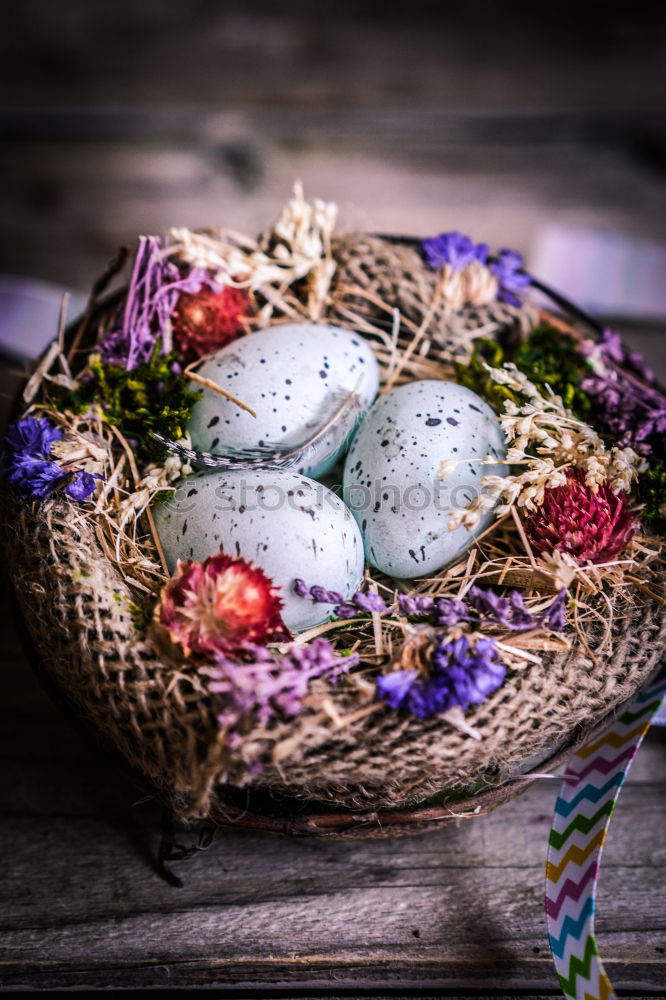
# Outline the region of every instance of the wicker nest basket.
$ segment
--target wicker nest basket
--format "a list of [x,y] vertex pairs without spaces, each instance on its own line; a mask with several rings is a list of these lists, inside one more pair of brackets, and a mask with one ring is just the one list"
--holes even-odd
[[[101,744],[121,756],[177,818],[208,819],[221,826],[308,836],[383,836],[423,830],[484,813],[521,792],[538,773],[551,770],[616,715],[658,669],[666,637],[665,607],[638,591],[619,590],[589,598],[598,614],[567,650],[545,651],[537,661],[508,676],[503,686],[467,715],[467,722],[483,736],[479,741],[435,718],[423,720],[389,710],[362,711],[344,688],[330,693],[320,681],[313,682],[314,693],[332,697],[341,726],[314,705],[297,718],[275,721],[269,729],[249,734],[241,752],[231,754],[220,737],[214,703],[192,662],[165,653],[147,629],[137,628],[129,611],[137,596],[107,551],[94,524],[75,503],[61,497],[39,505],[19,504],[6,491],[2,503],[5,544],[10,574],[30,637],[50,683]],[[436,303],[434,275],[411,242],[363,235],[335,239],[331,250],[337,267],[325,320],[348,326],[375,300],[390,304],[405,321],[399,342],[404,350],[422,324],[440,333],[421,343],[417,361],[424,378],[440,359],[449,333],[482,328],[486,334],[519,330],[530,310],[499,304],[454,308]],[[117,300],[109,299],[89,315],[84,340]],[[249,746],[262,762],[261,770],[246,767]]]

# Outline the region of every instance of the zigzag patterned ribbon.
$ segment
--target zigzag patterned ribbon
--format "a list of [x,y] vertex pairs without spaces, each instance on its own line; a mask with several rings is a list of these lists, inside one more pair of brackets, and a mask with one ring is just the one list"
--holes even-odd
[[655,685],[639,696],[630,709],[623,713],[604,735],[579,751],[568,764],[556,804],[550,837],[546,875],[546,911],[550,945],[561,987],[565,995],[573,1000],[611,1000],[615,995],[600,958],[594,932],[595,899],[602,851],[608,827],[621,787],[644,737],[666,694],[666,681]]

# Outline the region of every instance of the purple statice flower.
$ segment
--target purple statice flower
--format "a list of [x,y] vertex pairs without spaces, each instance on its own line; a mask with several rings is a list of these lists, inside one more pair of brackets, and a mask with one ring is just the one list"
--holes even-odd
[[80,501],[86,500],[94,491],[98,481],[104,478],[98,473],[92,474],[82,470],[78,470],[74,475],[74,479],[63,488],[63,493],[75,500]]
[[400,611],[403,615],[414,616],[429,614],[434,609],[434,598],[428,595],[412,595],[400,594],[398,597],[398,606]]
[[138,243],[124,307],[117,326],[108,332],[99,344],[99,351],[103,361],[131,370],[150,360],[157,344],[162,354],[170,350],[171,316],[182,293],[197,294],[204,285],[217,290],[218,286],[204,269],[194,268],[184,273],[171,261],[159,238],[152,236],[140,236]]
[[440,597],[435,600],[432,616],[433,623],[437,625],[451,626],[470,620],[470,609],[465,605],[463,601],[453,598]]
[[473,645],[465,634],[452,641],[443,642],[441,636],[432,658],[434,676],[446,676],[449,687],[451,706],[459,706],[464,712],[472,704],[479,704],[490,694],[500,687],[506,675],[506,667],[498,660],[498,654],[494,641],[490,638],[478,638]]
[[339,592],[327,589],[319,585],[308,586],[302,579],[296,578],[293,583],[294,592],[299,596],[317,603],[325,603],[338,605],[333,609],[338,618],[353,618],[359,611],[370,612],[384,612],[388,610],[384,599],[376,594],[357,591],[347,602]]
[[547,609],[542,613],[541,620],[542,625],[554,631],[562,631],[565,626],[565,613],[568,596],[568,592],[567,588],[562,588]]
[[422,248],[428,264],[431,268],[436,269],[448,264],[453,271],[458,271],[476,260],[484,264],[488,255],[488,244],[474,244],[470,237],[455,231],[438,234],[440,235],[422,240]]
[[465,711],[473,704],[479,704],[490,694],[500,687],[506,675],[506,668],[499,660],[496,646],[492,639],[482,637],[471,643],[466,634],[452,640],[444,640],[442,636],[437,636],[435,648],[431,660],[429,677],[421,677],[416,670],[400,670],[377,678],[377,691],[391,708],[408,710],[418,718],[425,719],[457,707]]
[[221,709],[218,716],[219,725],[236,733],[241,721],[265,726],[278,716],[292,716],[300,714],[311,680],[324,677],[335,683],[340,675],[359,662],[356,654],[345,657],[338,656],[328,640],[320,637],[302,646],[292,646],[284,653],[278,653],[263,646],[248,645],[242,649],[242,659],[218,654],[215,666],[202,668],[209,678],[209,691],[220,696]]
[[62,468],[54,461],[27,455],[18,455],[7,469],[7,478],[24,499],[39,500],[48,498],[65,478]]
[[48,456],[54,443],[62,438],[62,431],[51,423],[45,418],[37,418],[29,416],[20,420],[8,428],[5,439],[7,448],[13,453],[44,457]]
[[377,612],[381,613],[386,611],[387,607],[385,601],[380,595],[370,592],[365,593],[358,590],[352,597],[351,602],[355,606],[362,611],[369,612]]
[[648,367],[641,353],[629,351],[624,344],[619,333],[609,328],[605,328],[602,332],[599,342],[584,341],[581,345],[581,352],[593,362],[596,359],[600,360],[606,365],[613,364],[634,372],[647,383],[654,383],[654,374]]
[[508,597],[496,593],[491,589],[474,585],[470,588],[467,594],[467,600],[476,613],[477,619],[488,619],[507,628],[511,628],[512,605]]
[[344,619],[350,619],[355,617],[359,613],[359,609],[355,605],[348,602],[344,602],[332,609],[337,618]]
[[660,451],[666,429],[666,396],[654,385],[654,376],[639,354],[627,351],[617,333],[608,329],[603,332],[601,341],[595,344],[584,343],[582,349],[591,365],[591,372],[581,381],[581,386],[595,406],[597,419],[605,431],[617,438],[620,447],[630,446],[641,454],[648,455],[656,448]]
[[344,599],[340,593],[336,591],[326,589],[320,586],[314,585],[310,589],[310,593],[314,602],[320,603],[335,604],[341,603]]
[[6,434],[4,460],[7,479],[25,500],[42,500],[48,498],[59,488],[72,499],[81,500],[87,499],[95,488],[95,480],[104,477],[77,470],[73,475],[51,458],[50,453],[52,445],[63,437],[62,432],[45,418],[36,418],[29,416],[10,426]]
[[497,278],[499,285],[498,299],[510,305],[519,307],[522,303],[515,293],[522,291],[525,287],[531,284],[531,277],[523,271],[523,260],[521,254],[516,251],[504,248],[500,250],[497,256],[489,265],[489,269]]
[[555,630],[564,629],[564,611],[568,594],[566,588],[560,591],[551,604],[541,614],[533,614],[525,608],[523,594],[514,588],[505,595],[499,595],[490,588],[472,586],[467,595],[467,600],[476,613],[476,622],[488,621],[501,625],[513,631],[518,631],[540,627],[545,627]]
[[385,675],[377,676],[377,691],[390,707],[397,710],[403,707],[409,698],[411,690],[418,681],[418,672],[413,669],[410,670],[397,670]]

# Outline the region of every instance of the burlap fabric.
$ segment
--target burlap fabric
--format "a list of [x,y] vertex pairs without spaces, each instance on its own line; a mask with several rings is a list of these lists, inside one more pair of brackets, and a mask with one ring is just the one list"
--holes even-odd
[[[436,718],[423,722],[382,708],[362,719],[337,727],[328,714],[311,709],[291,722],[249,734],[239,754],[230,756],[220,742],[210,699],[191,662],[166,659],[145,630],[135,631],[132,596],[115,567],[105,559],[91,524],[70,502],[50,502],[34,510],[5,497],[3,504],[5,535],[10,571],[32,638],[46,670],[106,744],[116,749],[159,790],[174,811],[182,815],[207,815],[222,784],[251,785],[322,800],[339,807],[372,809],[409,805],[433,793],[486,779],[501,782],[535,754],[552,749],[580,726],[590,727],[643,684],[656,667],[666,639],[666,612],[649,600],[616,598],[612,643],[600,647],[593,628],[588,632],[589,654],[576,647],[564,654],[543,654],[543,665],[529,664],[469,716],[469,722],[484,734],[478,743]],[[341,718],[360,707],[343,690],[330,692]],[[243,761],[258,758],[264,763],[261,773],[249,772]]]
[[[610,635],[601,625],[608,616],[608,603],[599,600],[599,620],[588,619],[584,645],[576,640],[568,652],[542,654],[542,664],[527,664],[467,718],[484,737],[479,743],[436,717],[424,722],[375,704],[341,685],[331,690],[319,681],[312,686],[314,701],[298,718],[248,733],[240,749],[231,754],[219,738],[214,705],[195,666],[157,646],[150,629],[137,623],[135,599],[116,566],[105,558],[93,523],[78,506],[62,499],[31,507],[5,493],[2,499],[2,519],[9,569],[34,645],[49,676],[103,742],[120,753],[154,787],[172,810],[182,816],[204,816],[224,812],[229,787],[263,789],[327,804],[331,808],[368,811],[407,808],[441,791],[503,781],[590,729],[649,679],[660,659],[666,639],[666,610],[638,593],[609,595],[614,618]],[[386,256],[397,248],[363,243],[363,271],[370,281],[392,283],[380,292],[420,323],[432,292],[431,281],[414,250],[399,247],[402,264]],[[355,263],[339,243],[338,294]],[[510,311],[490,320],[510,326],[521,319]],[[381,265],[374,277],[368,260],[374,254]],[[464,322],[478,325],[478,317],[464,317]]]

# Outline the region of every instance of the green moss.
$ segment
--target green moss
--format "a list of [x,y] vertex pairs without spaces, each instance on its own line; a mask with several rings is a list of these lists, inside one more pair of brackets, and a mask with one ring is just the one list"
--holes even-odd
[[472,357],[467,365],[456,364],[456,378],[459,383],[471,389],[487,400],[499,413],[503,410],[505,401],[509,399],[519,405],[524,401],[523,397],[506,387],[495,383],[485,368],[484,362],[495,369],[506,362],[513,362],[543,394],[549,385],[553,392],[562,397],[564,404],[581,419],[585,419],[590,413],[590,403],[586,395],[580,388],[580,382],[589,368],[574,339],[551,326],[542,325],[533,329],[527,338],[512,351],[506,351],[496,342],[485,339],[477,339]]
[[580,388],[580,383],[589,369],[586,360],[581,354],[577,342],[570,336],[549,325],[542,325],[533,329],[528,337],[518,347],[511,359],[516,365],[542,392],[548,384],[556,395],[561,397],[565,406],[581,419],[586,419],[590,413],[591,405],[587,396]]
[[460,363],[455,363],[456,381],[460,384],[470,389],[486,400],[499,412],[503,412],[505,400],[511,400],[517,403],[521,401],[518,395],[506,386],[498,385],[492,378],[484,366],[484,362],[494,368],[501,367],[504,361],[509,360],[500,346],[495,342],[481,337],[475,343],[473,354],[468,364],[464,365]]
[[171,440],[179,440],[185,432],[192,410],[200,394],[192,389],[192,384],[187,377],[172,371],[174,355],[158,356],[158,347],[151,360],[129,371],[117,365],[103,363],[98,354],[91,355],[88,368],[90,377],[62,401],[62,407],[83,413],[91,404],[99,404],[106,420],[132,442],[136,442],[135,450],[140,462],[163,460],[167,450],[150,436],[153,431]]
[[640,474],[638,488],[639,501],[645,505],[642,517],[647,521],[666,520],[666,460],[662,458],[650,459],[650,464],[647,470]]

